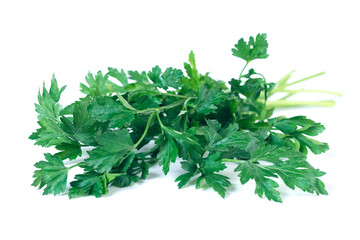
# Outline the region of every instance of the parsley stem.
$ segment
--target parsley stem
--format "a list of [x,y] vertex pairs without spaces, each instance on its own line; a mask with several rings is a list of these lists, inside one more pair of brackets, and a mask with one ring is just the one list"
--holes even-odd
[[81,165],[82,164],[84,163],[82,162],[79,163],[74,165],[73,165],[69,167],[68,166],[68,170],[72,169],[73,168]]
[[315,102],[307,101],[293,101],[280,100],[276,101],[268,101],[267,103],[267,107],[270,108],[280,108],[293,107],[312,106],[332,107],[336,104],[335,103],[333,100],[328,100]]
[[129,104],[126,100],[126,99],[123,98],[120,93],[116,92],[116,94],[118,98],[126,108],[131,109],[129,110],[137,111],[137,109],[136,109]]
[[159,111],[156,111],[156,116],[158,120],[159,124],[163,130],[164,127],[165,129],[165,127],[162,122],[159,115]]
[[[287,82],[290,78],[293,72],[294,74],[295,70],[292,71],[283,77],[278,81],[277,80],[275,88],[271,91],[270,96],[277,92],[282,92],[284,91],[286,87],[294,85],[318,76],[325,74],[325,72],[321,72],[310,76],[293,82],[291,83],[287,83]],[[339,93],[335,93],[336,94],[334,95],[339,95]],[[331,94],[335,94],[333,93],[331,93]],[[290,91],[292,91],[291,89]]]
[[245,66],[243,68],[240,73],[239,80],[241,80],[242,74],[245,69],[247,66],[249,62],[246,62]]
[[238,163],[238,164],[243,162],[243,161],[235,159],[221,159],[222,162],[229,162]]
[[281,78],[281,79],[276,82],[276,86],[278,87],[281,86],[281,87],[285,84],[286,84],[288,80],[289,80],[291,76],[295,71],[296,70],[293,70],[287,74]]
[[176,102],[169,104],[169,105],[156,108],[150,108],[141,110],[137,110],[136,113],[143,113],[155,111],[159,111],[167,109],[170,109],[183,104],[185,100],[186,99],[181,99],[183,100],[180,100]]
[[189,97],[185,96],[176,94],[168,93],[159,93],[162,95],[174,97],[183,98],[187,99]]
[[301,92],[318,93],[332,94],[333,95],[342,96],[342,94],[337,92],[332,91],[320,90],[308,90],[304,89],[294,90],[287,90],[283,89],[285,90],[279,90],[276,92],[283,92],[292,94]]
[[314,78],[318,76],[324,75],[325,73],[326,72],[321,72],[310,76],[296,81],[291,83],[285,84],[286,86],[290,86],[304,81],[308,80],[312,78]]
[[156,112],[154,112],[156,111],[152,112],[148,119],[145,129],[142,135],[135,145],[133,146],[133,150],[135,150],[140,143],[141,143],[145,136],[146,136],[147,132],[148,131],[153,119]]

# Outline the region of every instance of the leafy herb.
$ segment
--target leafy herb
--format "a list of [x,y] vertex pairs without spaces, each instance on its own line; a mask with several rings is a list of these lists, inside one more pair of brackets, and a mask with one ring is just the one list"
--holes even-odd
[[[223,174],[229,164],[236,164],[235,170],[242,185],[251,180],[256,182],[255,194],[277,202],[283,201],[278,190],[280,180],[291,189],[299,188],[305,192],[327,195],[324,184],[320,179],[325,173],[311,166],[307,160],[308,150],[317,155],[330,149],[328,145],[313,138],[325,130],[324,126],[304,116],[284,117],[271,117],[275,107],[287,107],[308,105],[323,106],[332,106],[334,101],[310,102],[303,101],[297,102],[288,100],[292,95],[302,92],[313,92],[339,94],[327,91],[309,90],[289,90],[288,87],[323,74],[318,74],[290,83],[291,72],[275,83],[268,83],[263,75],[251,68],[244,74],[249,63],[257,59],[264,59],[268,57],[268,43],[265,34],[259,34],[245,41],[242,37],[232,50],[233,55],[246,61],[239,77],[231,79],[228,88],[225,82],[212,79],[208,74],[200,74],[196,66],[194,52],[189,53],[189,63],[184,63],[185,75],[182,70],[170,67],[163,70],[157,65],[149,71],[127,71],[109,68],[105,75],[100,71],[95,75],[90,73],[85,77],[86,83],[80,85],[80,89],[86,96],[65,107],[59,104],[60,97],[65,87],[59,88],[54,75],[49,90],[44,87],[39,93],[35,109],[38,114],[39,127],[30,137],[38,145],[45,147],[55,146],[56,154],[45,153],[45,160],[36,163],[33,186],[44,188],[44,194],[60,194],[66,191],[68,171],[75,167],[83,168],[83,173],[76,175],[68,192],[70,198],[88,195],[99,197],[107,193],[110,186],[126,187],[145,179],[154,164],[159,164],[166,175],[171,169],[171,165],[180,157],[184,173],[175,179],[180,189],[192,182],[197,188],[208,187],[212,188],[223,198],[231,183],[229,178]],[[80,157],[84,151],[88,151],[88,157],[74,165],[71,161]],[[284,97],[274,101],[269,100],[277,92],[288,94]],[[151,147],[144,151],[142,147],[150,143]]]

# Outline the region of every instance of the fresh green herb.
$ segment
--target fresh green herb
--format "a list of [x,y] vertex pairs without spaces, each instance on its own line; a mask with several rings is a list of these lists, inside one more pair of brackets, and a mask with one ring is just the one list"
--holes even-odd
[[[200,74],[196,67],[195,56],[192,51],[189,56],[189,63],[184,63],[186,77],[182,70],[169,67],[163,71],[159,66],[153,67],[150,72],[126,71],[110,67],[105,75],[100,71],[95,75],[88,73],[85,84],[80,84],[81,90],[86,96],[63,108],[58,102],[65,87],[59,88],[54,75],[49,90],[44,87],[39,93],[35,109],[38,114],[39,128],[29,137],[39,145],[45,147],[53,146],[59,151],[54,154],[46,153],[45,160],[36,163],[33,186],[45,189],[43,193],[57,195],[66,192],[68,170],[77,167],[83,168],[83,173],[76,175],[68,192],[70,198],[86,195],[93,195],[99,197],[107,193],[109,186],[126,187],[146,178],[152,165],[159,164],[166,175],[171,169],[173,164],[180,157],[184,173],[175,179],[180,189],[193,182],[197,188],[211,187],[223,198],[231,183],[228,177],[223,174],[229,164],[236,164],[235,170],[242,185],[253,179],[256,184],[255,194],[277,202],[282,202],[278,189],[280,180],[291,189],[298,188],[306,192],[327,195],[324,184],[320,179],[325,173],[311,166],[307,160],[308,150],[317,155],[330,149],[328,145],[313,138],[325,130],[324,126],[304,116],[286,117],[282,116],[272,117],[274,107],[287,107],[311,105],[320,106],[332,106],[334,101],[310,102],[301,101],[297,102],[288,100],[292,95],[303,92],[313,92],[338,94],[333,92],[312,90],[292,90],[288,87],[323,74],[321,73],[289,83],[292,72],[285,76],[276,83],[268,83],[263,75],[250,68],[245,74],[249,62],[258,59],[268,58],[266,34],[259,34],[246,42],[242,37],[232,50],[234,56],[245,60],[244,66],[240,71],[240,76],[229,81],[229,88],[225,82],[212,79],[208,74]],[[285,97],[272,101],[268,100],[276,93],[285,93]],[[86,150],[88,157],[79,160]],[[71,164],[73,159],[78,159],[79,163]],[[152,147],[144,149],[149,143]]]

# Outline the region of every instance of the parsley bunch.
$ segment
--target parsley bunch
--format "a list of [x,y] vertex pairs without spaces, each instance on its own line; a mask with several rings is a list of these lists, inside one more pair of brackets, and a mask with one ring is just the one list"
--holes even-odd
[[[246,184],[251,178],[256,184],[255,194],[281,203],[278,180],[282,180],[291,189],[297,187],[306,192],[318,194],[327,194],[324,184],[319,178],[325,173],[313,167],[307,160],[308,150],[318,155],[329,149],[328,144],[313,139],[324,130],[324,126],[304,116],[286,117],[271,117],[275,107],[309,105],[332,106],[333,101],[309,102],[294,102],[287,99],[296,93],[315,90],[289,90],[288,87],[321,74],[289,83],[290,73],[276,83],[268,83],[263,75],[251,69],[244,73],[249,63],[257,59],[268,58],[266,34],[260,34],[245,41],[242,37],[232,50],[233,55],[242,59],[246,62],[238,78],[229,80],[230,88],[222,81],[216,81],[207,74],[200,74],[197,69],[193,51],[189,55],[189,63],[184,63],[185,75],[182,70],[169,67],[164,70],[157,66],[153,67],[149,72],[127,71],[109,68],[105,75],[100,71],[95,74],[89,73],[86,77],[86,84],[80,84],[81,90],[86,96],[65,107],[58,103],[65,86],[60,89],[54,75],[49,89],[43,88],[38,95],[38,102],[35,106],[40,127],[29,137],[44,148],[53,146],[58,150],[56,154],[44,153],[45,160],[36,163],[33,186],[45,189],[43,193],[57,195],[66,191],[68,171],[75,167],[83,168],[83,173],[76,175],[68,192],[70,198],[86,195],[93,195],[99,197],[107,193],[109,186],[126,187],[147,178],[151,166],[159,163],[165,175],[169,172],[172,164],[180,157],[184,173],[175,179],[180,188],[192,183],[198,188],[207,187],[213,188],[221,197],[225,197],[226,191],[231,184],[228,177],[222,174],[229,164],[235,164],[241,184]],[[288,94],[281,99],[272,102],[268,99],[276,92],[282,92]],[[78,164],[72,164],[71,160],[77,159],[85,154]],[[153,147],[142,148],[146,145]]]

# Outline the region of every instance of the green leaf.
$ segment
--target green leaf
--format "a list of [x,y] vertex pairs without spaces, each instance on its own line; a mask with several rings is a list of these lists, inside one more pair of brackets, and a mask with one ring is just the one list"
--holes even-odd
[[184,86],[184,88],[183,90],[187,91],[187,89],[190,89],[194,91],[198,91],[200,83],[200,77],[198,71],[196,67],[195,58],[193,51],[192,50],[189,54],[189,59],[188,57],[189,63],[184,63],[184,68],[188,76],[187,78],[184,77],[181,81]]
[[103,174],[96,173],[95,171],[92,171],[76,175],[75,177],[75,181],[71,182],[70,184],[72,188],[70,188],[69,193],[69,198],[74,198],[86,195],[92,195],[96,197],[100,197],[108,192],[107,185],[107,181],[105,175]]
[[185,143],[192,145],[199,146],[199,144],[194,136],[188,132],[180,132],[168,127],[164,127],[163,130],[177,142],[180,144]]
[[75,102],[72,107],[73,111],[72,116],[65,117],[65,116],[59,117],[62,123],[60,126],[61,130],[72,140],[66,142],[72,146],[74,143],[78,143],[74,145],[79,145],[83,144],[88,145],[92,145],[90,146],[96,145],[94,137],[95,133],[99,130],[99,124],[95,120],[95,119],[91,117],[87,109],[92,100],[90,97],[87,97]]
[[[179,176],[175,179],[175,183],[179,181],[178,186],[180,188],[184,186],[196,175],[201,172],[198,169],[198,167],[195,161],[194,161],[191,158],[187,159],[185,160],[187,161],[182,161],[181,164],[182,168],[187,171],[189,172]],[[200,158],[200,156],[196,157],[199,158]]]
[[297,125],[302,127],[301,128],[297,130],[303,134],[311,136],[316,136],[323,132],[325,129],[325,127],[323,125],[305,117],[306,116],[295,116],[297,117],[288,118],[288,120]]
[[38,129],[29,136],[29,139],[36,141],[35,145],[40,145],[44,147],[48,147],[66,142],[68,141],[67,134],[63,132],[60,128],[60,122],[59,118],[62,107],[58,102],[60,98],[61,94],[65,88],[65,86],[60,89],[59,90],[58,85],[54,75],[53,76],[51,82],[50,90],[48,92],[44,83],[42,94],[39,90],[38,97],[38,104],[35,104],[35,109],[38,114],[38,123],[41,128]]
[[107,74],[104,76],[101,71],[98,71],[94,78],[93,74],[89,72],[85,79],[88,84],[88,87],[84,84],[80,83],[81,90],[84,94],[89,95],[92,97],[96,98],[97,97],[104,96],[108,93],[110,92],[110,91],[106,85],[108,83],[109,83]]
[[232,50],[233,55],[237,57],[241,58],[248,62],[249,62],[256,59],[264,59],[268,57],[267,50],[268,46],[267,39],[266,40],[267,35],[265,34],[257,34],[256,38],[252,37],[253,36],[250,37],[248,42],[247,42],[242,38],[241,38]]
[[240,87],[240,93],[242,94],[252,101],[253,101],[257,100],[260,96],[260,95],[265,89],[265,84],[263,79],[259,78],[250,78],[241,86]]
[[161,77],[165,83],[164,86],[165,91],[167,89],[166,86],[172,87],[176,89],[178,89],[182,84],[178,81],[183,78],[183,74],[182,70],[178,69],[175,69],[171,67],[170,67],[165,70]]
[[213,188],[222,198],[225,198],[226,188],[230,186],[231,185],[229,181],[228,180],[229,178],[225,176],[219,174],[211,173],[213,174],[206,175],[205,178],[206,182],[208,186]]
[[56,121],[58,119],[61,106],[58,102],[59,99],[62,91],[65,89],[65,85],[61,90],[58,90],[56,78],[55,80],[54,75],[51,82],[51,85],[50,90],[52,90],[52,94],[49,93],[45,87],[44,83],[42,94],[41,94],[39,90],[38,99],[38,103],[40,104],[35,104],[36,109],[35,109],[38,114],[50,120],[54,120]]
[[162,140],[158,141],[157,140],[157,144],[161,144],[160,150],[157,156],[157,157],[159,161],[159,165],[163,167],[162,171],[163,171],[165,175],[169,172],[170,166],[170,162],[175,162],[177,157],[178,149],[174,140],[168,133],[164,133],[166,134],[161,137],[164,139],[158,138]]
[[197,178],[196,189],[202,187],[204,181],[206,182],[207,186],[212,187],[221,197],[225,197],[226,188],[230,186],[229,178],[225,176],[214,173],[224,170],[226,166],[220,159],[221,153],[217,152],[218,153],[209,154],[209,157],[203,158],[197,160],[200,166],[198,169],[196,163],[191,160],[186,162],[182,162],[182,167],[187,170],[191,172],[179,176],[175,181],[179,181],[179,188],[183,186],[193,177],[199,173],[202,175]]
[[172,87],[176,89],[180,87],[181,87],[182,84],[178,81],[183,78],[183,74],[181,70],[177,69],[174,69],[170,67],[166,69],[164,73],[162,73],[161,69],[159,66],[155,66],[148,74],[149,79],[153,81],[155,85],[162,88],[166,90],[169,88],[167,87]]
[[[65,90],[66,86],[64,86],[59,89],[54,73],[51,80],[51,87],[50,85],[49,93],[50,97],[55,101],[53,102],[58,102],[60,98],[62,92]],[[44,92],[42,93],[46,92],[46,90],[44,87]]]
[[133,107],[139,110],[142,110],[152,108],[158,108],[161,103],[161,102],[160,98],[156,97],[152,92],[142,92],[140,93],[134,93],[130,96],[129,97],[129,101]]
[[135,183],[139,181],[139,177],[135,175],[132,175],[124,174],[115,178],[111,185],[113,185],[117,187],[124,188],[122,187],[127,187],[131,185],[131,183]]
[[267,167],[279,176],[290,189],[295,189],[295,186],[306,192],[312,193],[326,195],[328,194],[325,188],[324,183],[318,178],[324,175],[325,173],[317,169],[314,169],[308,162],[304,161],[296,161],[298,162],[290,161],[284,161],[283,163]]
[[151,71],[149,71],[147,75],[151,81],[155,84],[159,86],[163,86],[164,84],[163,80],[161,76],[162,71],[160,67],[157,65],[151,69],[153,70]]
[[203,159],[203,163],[201,164],[201,168],[200,168],[203,175],[207,175],[212,174],[212,173],[221,171],[227,168],[225,164],[221,162],[220,157],[221,153],[217,152],[218,153],[209,154],[209,156],[205,159]]
[[116,128],[122,128],[133,120],[135,116],[134,112],[125,107],[121,103],[116,101],[110,97],[98,97],[93,103],[89,105],[88,110],[91,116],[98,121],[106,122],[110,120],[110,127]]
[[306,151],[305,147],[309,148],[314,154],[320,154],[326,152],[328,149],[329,151],[329,146],[327,143],[321,142],[306,136],[297,132],[298,133],[293,133],[292,136],[294,136],[300,143],[302,148],[301,148],[304,153],[306,153]]
[[65,167],[62,161],[59,157],[46,153],[48,154],[44,154],[46,161],[41,161],[33,165],[40,170],[35,170],[33,177],[35,179],[31,185],[37,187],[40,189],[45,186],[43,194],[46,195],[51,194],[58,195],[66,190],[66,186],[68,169],[69,168]]
[[71,115],[73,114],[75,102],[72,103],[65,107],[60,110],[60,115],[62,116],[67,115]]
[[129,135],[129,134],[128,130],[114,130],[105,133],[97,137],[97,140],[100,147],[104,150],[111,153],[124,153],[128,152],[128,150],[132,148],[133,144]]
[[73,116],[73,123],[76,130],[76,133],[79,133],[87,131],[94,125],[95,121],[91,117],[87,109],[91,101],[91,99],[89,98],[85,98],[80,101],[76,101],[74,105]]
[[124,70],[122,68],[120,72],[118,69],[109,67],[108,70],[109,72],[106,74],[108,75],[115,78],[116,79],[123,85],[121,86],[127,86],[128,84],[128,79],[126,74]]
[[235,158],[241,160],[246,160],[250,159],[250,155],[249,152],[245,151],[235,147],[231,147],[233,148],[229,148],[229,150],[225,152],[222,152],[221,157],[221,158],[226,159],[233,159]]
[[239,94],[241,91],[241,82],[243,81],[233,78],[229,81],[229,83],[231,87],[231,92],[235,94]]
[[217,108],[217,104],[224,100],[225,96],[226,95],[222,92],[221,92],[216,89],[208,89],[206,86],[202,85],[199,90],[198,97],[195,103],[194,102],[194,107],[198,113],[206,115],[210,113],[214,113]]
[[133,143],[127,130],[114,130],[106,133],[97,137],[97,139],[99,146],[89,152],[89,158],[85,159],[85,162],[91,167],[95,169],[100,173],[109,172],[114,167],[118,166],[125,159],[125,155],[131,151],[133,147]]
[[130,79],[134,80],[139,83],[142,84],[146,85],[149,84],[149,83],[146,72],[144,71],[141,72],[141,73],[137,71],[128,71],[129,77]]
[[48,121],[40,116],[38,116],[40,120],[38,122],[40,126],[43,126],[35,131],[37,132],[32,133],[29,137],[29,139],[34,140],[36,140],[36,145],[40,145],[44,147],[48,147],[60,144],[67,141],[66,138],[66,134],[64,133],[55,125],[50,124]]
[[264,193],[268,200],[272,200],[276,202],[282,202],[280,197],[280,193],[275,189],[279,187],[278,183],[268,177],[278,177],[270,171],[250,161],[246,161],[239,164],[235,169],[235,171],[240,171],[239,175],[241,184],[247,183],[250,179],[254,179],[256,183],[256,187],[255,192],[259,197],[263,197]]
[[275,125],[277,129],[278,129],[285,133],[291,133],[296,131],[297,127],[298,126],[294,123],[290,121],[281,121],[279,122]]
[[306,148],[311,150],[315,154],[319,154],[326,151],[330,148],[327,143],[320,142],[307,136],[316,136],[322,132],[323,132],[325,128],[322,124],[314,122],[314,121],[309,119],[304,116],[297,116],[290,118],[283,118],[276,122],[275,127],[284,133],[291,137],[295,138],[300,144],[300,150],[304,153],[308,152]]
[[81,146],[80,144],[76,142],[71,142],[73,143],[61,143],[61,144],[56,146],[56,149],[61,151],[57,153],[54,155],[56,156],[63,160],[68,158],[68,159],[72,160],[82,155]]
[[[261,198],[264,194],[270,200],[281,202],[280,194],[276,189],[279,185],[274,180],[270,179],[280,177],[289,188],[294,189],[298,187],[304,191],[311,193],[322,194],[326,195],[327,192],[323,183],[318,177],[322,177],[325,173],[313,168],[306,160],[306,155],[290,147],[281,147],[273,145],[266,145],[258,148],[252,155],[250,161],[242,162],[235,168],[235,171],[240,171],[239,177],[242,184],[244,184],[250,180],[248,179],[254,179],[256,183],[256,192]],[[262,165],[260,161],[271,163],[270,165]]]
[[275,164],[283,163],[284,159],[292,161],[303,161],[306,159],[306,155],[289,147],[279,147],[275,145],[267,145],[265,146],[261,146],[252,154],[251,159],[252,162],[265,161]]
[[178,184],[178,188],[182,188],[183,187],[194,177],[194,173],[190,172],[183,174],[179,176],[175,179],[175,182],[179,182]]
[[206,142],[206,146],[207,150],[214,151],[214,150],[227,152],[229,148],[234,147],[244,150],[246,150],[249,145],[255,141],[253,137],[249,133],[245,132],[238,131],[239,128],[237,124],[230,124],[224,129],[220,129],[221,125],[215,120],[206,120],[207,126],[204,126],[198,129],[198,133],[204,135]]
[[186,63],[184,63],[184,68],[185,68],[188,75],[191,80],[198,80],[198,72],[196,66],[195,58],[195,54],[191,51],[188,58],[190,64]]
[[[252,135],[247,132],[242,131],[238,131],[234,130],[238,128],[236,124],[230,124],[226,130],[222,133],[222,139],[213,145],[214,149],[221,151],[222,150],[226,148],[227,149],[233,147],[241,149],[247,151],[250,145],[255,144],[255,139]],[[232,128],[231,130],[233,131],[229,132],[225,131],[229,129]]]

